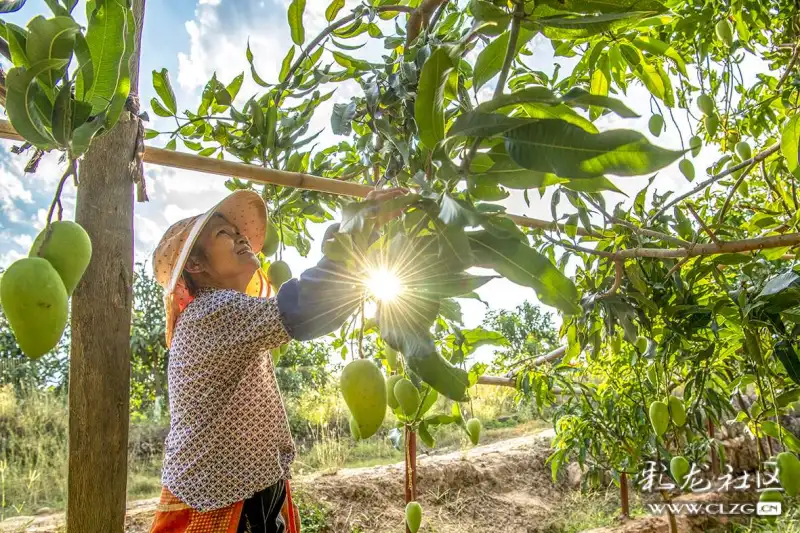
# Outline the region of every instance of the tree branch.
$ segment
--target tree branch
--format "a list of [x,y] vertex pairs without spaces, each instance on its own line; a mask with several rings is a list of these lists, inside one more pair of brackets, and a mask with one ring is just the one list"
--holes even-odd
[[554,244],[568,249],[614,260],[642,257],[664,259],[715,255],[730,253],[737,253],[785,247],[797,246],[800,242],[800,232],[781,235],[715,243],[707,243],[699,244],[686,248],[669,249],[649,248],[631,248],[616,252],[608,252],[589,248],[559,241],[543,234],[543,238]]
[[614,282],[612,286],[609,290],[598,297],[600,299],[604,299],[612,296],[617,293],[621,285],[624,272],[624,262],[620,260],[615,260],[615,278]]
[[[300,67],[303,61],[310,56],[310,52],[323,42],[332,32],[356,20],[356,18],[365,16],[367,12],[357,17],[355,13],[352,13],[332,23],[327,27],[313,40],[309,44],[292,65],[289,70],[284,82],[281,85],[281,94],[278,95],[276,105],[279,104],[283,91],[295,73]],[[390,12],[396,12],[413,13],[414,9],[408,6],[396,5],[391,5],[373,8],[379,13]]]
[[708,227],[699,215],[691,204],[687,204],[688,209],[700,225],[703,230],[708,234],[712,241],[718,244],[721,244],[715,233]]
[[800,55],[800,45],[795,45],[793,54],[782,77],[781,77],[776,86],[775,91],[777,92],[787,80],[790,74],[797,62]]
[[407,32],[406,47],[407,49],[419,35],[424,25],[428,26],[437,8],[438,8],[449,0],[423,0],[419,6],[411,12],[407,25]]
[[668,235],[664,233],[649,229],[643,228],[612,215],[605,210],[597,203],[587,196],[583,197],[586,200],[611,222],[615,224],[620,225],[629,229],[633,232],[642,235],[655,238],[681,247],[687,247],[691,245],[688,241]]
[[[492,98],[497,98],[503,94],[505,85],[516,51],[516,47],[519,36],[521,22],[524,17],[524,2],[520,0],[515,1],[515,10],[511,25],[508,44],[503,65],[500,72],[497,84]],[[463,160],[460,167],[462,171],[468,170],[472,160],[476,155],[481,143],[482,138],[478,137],[473,142],[466,156]]]
[[724,220],[724,216],[729,207],[733,197],[735,194],[738,188],[750,172],[755,167],[757,163],[753,162],[739,177],[731,189],[717,217],[717,224],[721,224]]
[[780,150],[780,143],[777,143],[767,149],[757,154],[752,158],[741,163],[733,166],[706,180],[697,185],[696,187],[674,199],[665,205],[649,218],[649,222],[663,214],[668,209],[679,203],[685,199],[701,191],[725,177],[737,171],[764,160]]

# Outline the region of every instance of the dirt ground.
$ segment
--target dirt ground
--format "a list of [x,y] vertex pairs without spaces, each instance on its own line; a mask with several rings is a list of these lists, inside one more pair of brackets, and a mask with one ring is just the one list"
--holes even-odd
[[[420,493],[417,497],[424,509],[424,524],[420,533],[474,533],[492,531],[515,533],[548,533],[575,529],[570,515],[584,510],[573,508],[587,502],[578,495],[579,471],[571,466],[554,484],[547,461],[553,430],[543,430],[537,433],[451,453],[421,457],[418,466]],[[398,464],[370,468],[342,469],[334,473],[305,476],[294,480],[294,488],[304,499],[326,509],[328,516],[327,531],[333,533],[403,533],[403,465]],[[63,514],[32,517],[19,517],[0,523],[0,533],[63,533]],[[670,531],[667,518],[648,516],[618,523],[611,527],[591,530],[591,533],[637,533]],[[126,523],[126,533],[148,533],[157,499],[130,502]],[[725,525],[703,519],[681,519],[677,520],[679,532],[725,531]],[[612,493],[612,508],[619,500]],[[712,502],[717,495],[704,495]],[[690,501],[700,500],[689,495]]]

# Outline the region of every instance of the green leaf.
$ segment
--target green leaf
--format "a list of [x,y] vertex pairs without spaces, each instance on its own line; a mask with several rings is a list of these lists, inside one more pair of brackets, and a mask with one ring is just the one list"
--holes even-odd
[[8,13],[15,12],[21,9],[25,4],[27,0],[2,0],[0,3],[0,13]]
[[531,103],[527,104],[523,104],[521,111],[530,118],[541,119],[556,119],[564,121],[579,127],[584,130],[590,133],[597,133],[598,129],[592,122],[582,116],[566,104],[552,105]]
[[157,116],[166,117],[171,117],[175,115],[165,108],[158,99],[155,97],[151,99],[151,107],[153,111]]
[[773,421],[766,421],[761,422],[761,430],[769,436],[784,443],[788,449],[797,454],[800,454],[800,439],[786,428],[777,424]]
[[30,67],[30,62],[27,57],[26,53],[28,33],[26,29],[22,28],[11,23],[5,23],[6,30],[5,34],[8,42],[11,55],[12,63],[16,66]]
[[444,106],[444,92],[450,74],[456,66],[445,48],[441,47],[435,50],[426,61],[421,72],[415,109],[415,117],[418,127],[420,140],[423,145],[432,150],[438,142],[444,138],[445,127]]
[[800,115],[794,114],[789,120],[783,129],[781,137],[781,151],[785,158],[788,169],[794,176],[800,178],[800,157],[799,153],[800,141]]
[[107,111],[104,111],[74,130],[70,146],[70,157],[75,158],[81,155],[87,151],[95,135],[105,124]]
[[643,60],[634,70],[636,75],[653,95],[661,100],[671,108],[674,104],[674,98],[671,83],[660,65],[652,65]]
[[514,283],[534,288],[541,303],[555,307],[566,314],[576,315],[581,312],[577,290],[573,282],[560,271],[543,255],[521,241],[510,239],[499,239],[490,233],[484,231],[469,234],[470,242],[476,261],[476,266],[491,268]]
[[641,116],[623,104],[620,100],[606,96],[602,96],[590,93],[579,87],[575,87],[563,96],[562,99],[565,103],[586,109],[591,106],[600,107],[611,110],[621,117],[626,118],[637,118]]
[[680,156],[682,152],[667,150],[650,144],[641,133],[630,130],[611,130],[596,134],[591,134],[576,126],[559,120],[542,120],[517,128],[506,133],[506,149],[511,158],[524,168],[555,174],[560,177],[573,179],[598,177],[604,174],[613,174],[623,176],[632,176],[646,174],[667,166]]
[[605,177],[595,177],[597,178],[583,179],[577,179],[567,180],[566,183],[562,183],[562,187],[578,192],[588,192],[586,193],[596,192],[611,191],[623,194],[625,194],[609,180]]
[[558,103],[558,99],[553,92],[545,87],[535,86],[508,94],[504,94],[491,100],[482,103],[475,108],[475,112],[484,113],[490,113],[502,108],[518,104],[535,102],[540,103],[547,103],[549,104]]
[[429,448],[434,448],[436,441],[430,433],[427,423],[424,421],[418,425],[418,434],[423,443]]
[[[171,138],[165,146],[164,149],[173,151],[176,150],[177,143],[175,138]],[[202,153],[198,155],[203,155]]]
[[230,95],[231,101],[235,100],[241,88],[244,78],[244,73],[240,73],[242,74],[237,75],[226,88],[227,92]]
[[525,118],[509,117],[505,115],[494,113],[484,113],[476,110],[476,111],[460,114],[448,131],[448,137],[464,136],[471,137],[490,137],[505,133],[515,128],[531,123],[532,121]]
[[509,196],[509,192],[500,187],[498,183],[490,178],[478,175],[480,176],[470,176],[468,179],[468,189],[470,196],[477,200],[492,202],[496,202],[504,199]]
[[306,2],[306,0],[292,0],[292,1],[288,9],[288,19],[290,27],[291,35],[293,42],[300,47],[305,41],[305,30],[303,24],[303,18]]
[[420,291],[433,298],[443,298],[458,297],[470,293],[496,278],[496,276],[475,276],[464,272],[451,273],[428,277],[421,281],[407,284],[406,289],[413,291]]
[[783,365],[790,379],[800,385],[800,359],[793,345],[789,341],[783,340],[775,344],[774,348],[774,352]]
[[75,36],[75,43],[74,52],[79,64],[79,70],[82,77],[84,90],[89,90],[92,86],[94,82],[94,71],[93,62],[90,49],[85,37],[80,31]]
[[266,121],[263,109],[261,107],[254,99],[249,102],[249,111],[252,118],[253,127],[259,135],[264,135],[267,133],[266,126]]
[[[508,46],[511,31],[507,31],[493,40],[482,50],[477,59],[473,71],[473,85],[476,91],[480,89],[483,85],[499,74],[502,68]],[[534,36],[537,32],[524,28],[520,28],[515,50],[515,56]]]
[[295,52],[295,48],[291,47],[282,62],[280,71],[279,76],[279,80],[281,83],[285,81],[289,73],[291,67]]
[[41,16],[37,16],[28,23],[29,35],[26,42],[26,51],[27,59],[31,64],[50,59],[57,59],[66,61],[63,69],[49,69],[39,74],[39,79],[50,89],[54,88],[59,79],[64,76],[68,63],[72,56],[75,43],[75,36],[80,29],[77,23],[70,17],[63,16],[46,19]]
[[153,70],[152,77],[153,87],[163,103],[165,108],[171,113],[165,116],[171,116],[177,114],[177,106],[174,92],[170,82],[168,70],[165,68],[160,71]]
[[246,52],[246,56],[251,68],[251,74],[254,80],[259,86],[264,87],[270,87],[271,85],[262,79],[257,72],[254,65],[254,57],[251,50],[250,46],[249,39],[248,40]]
[[468,204],[463,200],[454,198],[447,193],[443,193],[440,203],[439,218],[447,225],[453,225],[461,227],[470,226],[478,224],[480,219],[476,211]]
[[345,5],[345,0],[332,0],[325,12],[326,20],[331,23],[336,17],[339,12]]
[[34,80],[37,76],[50,69],[60,69],[66,67],[66,61],[61,59],[48,59],[37,63],[28,69],[21,67],[15,67],[8,71],[6,81],[7,90],[6,111],[13,127],[28,142],[43,150],[48,150],[55,147],[55,140],[49,131],[51,116],[44,116],[36,107],[34,102],[37,92],[41,94],[41,90]]
[[476,21],[487,23],[492,23],[492,26],[486,26],[484,32],[489,35],[498,35],[506,29],[511,19],[511,14],[490,2],[485,0],[470,0],[469,9]]
[[550,39],[572,39],[585,38],[602,33],[616,31],[627,27],[653,13],[635,11],[637,12],[608,13],[594,16],[589,15],[583,16],[575,16],[571,15],[565,16],[545,17],[531,20],[525,24],[540,28],[543,34]]
[[92,103],[92,114],[96,115],[111,105],[112,100],[117,100],[107,116],[112,122],[116,122],[130,88],[129,58],[133,51],[133,33],[135,28],[132,11],[114,0],[104,2],[90,2],[87,6],[87,10],[90,14],[86,36],[86,41],[91,52],[94,83],[90,84],[84,80],[84,74],[79,72],[76,81],[76,98]]
[[354,119],[356,111],[356,101],[352,101],[348,103],[340,103],[334,104],[331,120],[332,132],[337,135],[350,135],[352,132],[352,120]]
[[646,11],[660,13],[667,10],[666,6],[655,0],[536,0],[536,6],[547,6],[561,11],[579,13],[607,13],[628,12],[633,10],[640,11]]
[[633,40],[633,44],[642,51],[646,51],[652,54],[666,57],[672,60],[683,76],[688,78],[688,74],[686,68],[684,59],[681,56],[675,49],[666,43],[650,36],[642,35]]
[[73,114],[72,105],[72,83],[65,83],[61,88],[55,100],[51,121],[52,131],[54,138],[60,147],[64,148],[68,147],[72,132],[72,118]]

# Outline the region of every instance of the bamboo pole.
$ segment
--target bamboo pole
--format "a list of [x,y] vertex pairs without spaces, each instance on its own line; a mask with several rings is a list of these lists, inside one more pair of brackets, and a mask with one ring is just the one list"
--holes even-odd
[[[147,146],[143,159],[147,163],[229,177],[236,177],[264,184],[271,184],[358,198],[364,197],[374,189],[368,185],[348,182],[305,174],[276,170],[238,162],[220,160],[187,153]],[[564,225],[548,221],[510,214],[506,216],[520,226],[538,229],[564,229]],[[0,139],[24,141],[23,137],[19,135],[8,121],[0,120]],[[578,228],[578,234],[583,235],[587,234],[583,228]]]

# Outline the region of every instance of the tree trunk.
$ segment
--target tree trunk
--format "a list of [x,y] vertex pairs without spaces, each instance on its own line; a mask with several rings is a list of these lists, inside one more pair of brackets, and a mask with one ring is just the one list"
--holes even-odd
[[621,513],[624,518],[630,518],[629,488],[628,485],[627,473],[623,471],[620,475],[620,489],[621,509]]
[[[133,261],[133,158],[139,123],[124,112],[117,126],[105,136],[95,141],[81,163],[75,220],[86,229],[92,241],[93,255],[87,270],[72,299],[72,333],[69,392],[69,440],[67,529],[68,533],[123,533],[126,507],[127,451],[129,426],[130,348]],[[133,0],[136,22],[136,49],[131,59],[131,93],[137,92],[141,34],[145,0]]]

